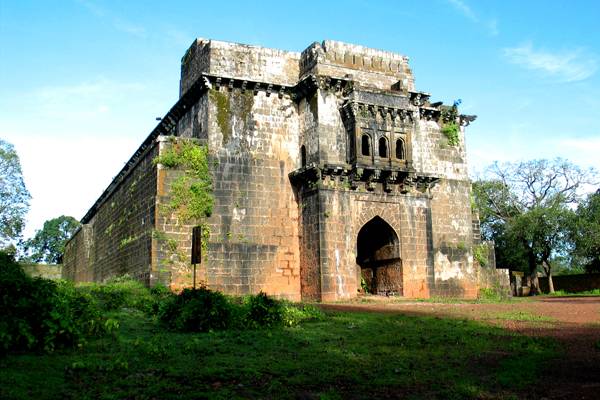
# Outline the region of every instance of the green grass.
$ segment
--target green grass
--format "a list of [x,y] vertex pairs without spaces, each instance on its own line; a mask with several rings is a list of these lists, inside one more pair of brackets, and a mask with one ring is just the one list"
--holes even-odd
[[547,294],[550,296],[581,296],[600,296],[600,289],[595,289],[586,291],[578,292],[569,292],[562,290],[558,290],[553,293]]
[[321,399],[424,398],[457,399],[469,398],[506,399],[520,398],[518,390],[528,388],[542,378],[542,366],[552,367],[551,360],[558,356],[558,348],[552,340],[513,335],[502,329],[470,320],[371,313],[329,313],[324,320],[305,322],[296,327],[265,330],[226,331],[198,334],[170,333],[138,310],[125,309],[109,315],[121,322],[116,336],[90,341],[85,347],[42,355],[12,355],[0,360],[0,399],[186,399],[209,398],[213,399],[260,398],[290,399],[297,398]]
[[[457,297],[451,297],[434,296],[424,299],[412,299],[401,297],[391,298],[391,301],[395,303],[413,303],[415,302],[445,304],[511,304],[531,301],[533,299],[529,297],[482,297],[475,299],[465,299]],[[361,297],[361,302],[368,303],[376,303],[377,300],[369,298],[369,296]]]
[[491,319],[506,320],[524,322],[553,322],[556,320],[554,318],[546,316],[534,314],[526,311],[509,311],[507,312],[501,312],[489,314],[487,319]]

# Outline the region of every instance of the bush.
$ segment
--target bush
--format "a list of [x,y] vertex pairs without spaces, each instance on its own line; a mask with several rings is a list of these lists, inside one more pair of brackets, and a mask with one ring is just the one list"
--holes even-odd
[[146,313],[152,314],[157,312],[158,306],[158,301],[169,293],[168,289],[164,287],[149,289],[140,282],[127,275],[108,280],[105,284],[88,283],[81,285],[80,289],[94,297],[105,311],[114,311],[123,308],[128,308],[137,309]]
[[164,325],[173,330],[202,332],[227,329],[247,329],[270,328],[281,326],[294,326],[305,320],[319,320],[323,319],[323,313],[314,306],[294,303],[274,299],[262,292],[257,295],[252,295],[244,297],[227,297],[221,293],[203,287],[199,289],[186,289],[177,296],[171,295],[162,300],[159,304],[158,316]]
[[498,286],[489,288],[483,288],[479,289],[478,298],[479,301],[488,302],[496,302],[505,301],[511,296],[507,290],[504,290]]
[[163,301],[159,308],[159,318],[168,328],[181,331],[196,332],[203,332],[226,329],[231,326],[232,320],[232,310],[233,306],[222,293],[210,290],[204,287],[197,289],[185,289],[178,295]]
[[273,327],[282,323],[283,319],[283,310],[282,303],[268,296],[262,291],[257,295],[248,297],[247,304],[248,309],[245,319],[246,325],[251,328],[264,327]]
[[92,296],[77,292],[73,286],[65,282],[55,282],[39,278],[29,278],[10,256],[0,253],[0,316],[0,353],[17,350],[39,350],[52,351],[56,348],[76,345],[84,342],[86,337],[102,334],[114,326],[113,321],[104,319]]
[[282,302],[282,324],[289,327],[295,326],[303,322],[311,320],[319,321],[324,319],[324,315],[322,311],[313,305],[292,303],[288,302]]

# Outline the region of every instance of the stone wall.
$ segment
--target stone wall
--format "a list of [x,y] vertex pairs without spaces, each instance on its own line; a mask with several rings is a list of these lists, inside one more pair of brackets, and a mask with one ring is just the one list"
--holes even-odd
[[507,295],[511,294],[509,271],[508,269],[500,268],[494,268],[491,266],[479,267],[479,289],[491,289]]
[[[255,293],[261,291],[292,299],[300,299],[300,270],[298,232],[298,209],[293,190],[289,183],[288,174],[299,165],[298,124],[297,107],[288,95],[271,94],[264,90],[250,90],[213,85],[181,120],[177,127],[177,136],[198,138],[209,147],[214,199],[213,215],[206,221],[210,235],[203,264],[198,269],[198,279],[211,287],[233,294]],[[169,265],[173,287],[190,285],[190,233],[194,223],[178,221],[174,215],[167,216],[159,215],[157,229],[167,236],[162,241],[171,240],[179,255]],[[252,48],[247,67],[241,71],[232,69],[224,72],[255,78],[264,78],[261,62],[252,63],[256,55],[260,60],[269,55],[268,49]],[[159,203],[167,203],[170,186],[180,172],[159,168]],[[237,60],[238,46],[220,43],[216,48],[213,44],[209,51],[210,61],[223,58]],[[155,262],[165,264],[165,251],[159,251]],[[228,66],[221,62],[219,68],[234,68],[235,62]]]
[[315,42],[302,52],[300,59],[300,76],[310,74],[328,76],[339,78],[350,77],[362,86],[372,87],[389,91],[393,86],[402,91],[414,91],[414,78],[408,64],[408,57],[394,53],[336,41],[326,40],[321,43]]
[[[566,292],[574,293],[592,290],[596,290],[600,289],[600,274],[596,273],[597,274],[587,274],[565,275],[553,276],[554,290],[562,290]],[[548,293],[548,277],[538,277],[540,288],[543,293]]]
[[26,274],[32,277],[41,277],[41,278],[54,280],[61,279],[62,275],[62,264],[27,264],[25,265],[21,264],[21,267]]
[[86,282],[93,281],[93,259],[94,255],[93,232],[92,226],[88,224],[84,224],[75,232],[73,236],[66,245],[63,260],[64,263],[62,271],[62,278],[77,282]]
[[298,81],[299,71],[299,62],[300,54],[276,49],[213,40],[197,39],[188,50],[182,59],[180,93],[183,95],[199,77],[203,73],[226,78],[233,77],[243,80],[259,81],[292,86]]
[[63,274],[66,278],[78,281],[104,281],[112,277],[128,274],[148,284],[155,282],[156,278],[150,274],[151,264],[152,235],[155,221],[156,201],[156,168],[152,163],[158,152],[157,147],[153,145],[100,205],[91,218],[83,221],[83,226],[66,245],[64,262],[65,266]]

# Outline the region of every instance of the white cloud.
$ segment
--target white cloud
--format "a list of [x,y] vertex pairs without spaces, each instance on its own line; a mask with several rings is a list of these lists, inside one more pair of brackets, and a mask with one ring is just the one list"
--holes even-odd
[[498,23],[496,19],[491,19],[493,20],[489,20],[486,24],[488,30],[490,34],[490,35],[495,36],[499,35],[499,32]]
[[161,114],[165,108],[164,99],[159,100],[154,88],[150,85],[98,78],[70,85],[57,85],[42,87],[25,94],[16,94],[9,98],[0,100],[0,136],[14,145],[21,159],[25,182],[33,197],[24,236],[29,237],[47,220],[63,214],[81,218],[98,197],[156,124],[154,117]]
[[117,30],[136,36],[140,38],[145,38],[147,35],[146,29],[143,26],[135,24],[117,17],[114,17],[112,20],[113,25]]
[[556,147],[561,150],[560,154],[566,154],[570,155],[569,160],[577,164],[584,166],[590,166],[600,170],[600,157],[598,156],[600,153],[600,133],[597,137],[575,138],[561,138],[556,141]]
[[517,126],[510,127],[504,135],[490,133],[485,140],[473,140],[467,143],[467,150],[469,167],[472,177],[483,172],[485,168],[495,161],[506,162],[512,162],[522,160],[564,158],[583,168],[594,168],[600,171],[600,135],[592,137],[562,137],[541,139],[536,135],[532,135],[532,139],[528,141],[526,132],[531,132],[531,126],[525,124]]
[[109,104],[118,104],[131,96],[138,95],[147,88],[142,83],[127,83],[110,80],[101,77],[93,80],[73,85],[59,86],[48,86],[37,89],[27,95],[30,104],[35,106],[42,116],[55,119],[61,119],[65,118],[70,120],[82,118],[92,118],[108,112],[110,108]]
[[448,2],[458,10],[467,18],[473,21],[474,22],[479,22],[479,19],[469,6],[461,0],[448,0]]
[[587,53],[581,49],[553,53],[547,51],[534,49],[531,43],[527,42],[520,46],[511,48],[505,48],[503,51],[504,56],[512,63],[523,67],[527,69],[540,72],[549,78],[553,78],[563,82],[572,82],[584,80],[593,75],[597,70],[598,64],[595,56]]
[[106,9],[91,1],[85,0],[77,0],[77,2],[90,11],[95,16],[102,19],[108,19],[112,25],[116,30],[142,38],[146,38],[147,34],[146,29],[142,26],[131,22],[113,14],[106,10]]
[[480,18],[466,2],[462,0],[447,0],[447,2],[463,15],[466,18],[476,24],[484,27],[488,32],[492,36],[496,36],[499,34],[498,23],[496,19],[487,20]]
[[171,26],[168,26],[164,31],[164,36],[169,40],[176,46],[189,47],[195,38],[194,36],[187,33]]
[[30,211],[27,216],[28,222],[23,236],[32,237],[36,229],[40,229],[46,220],[63,215],[70,215],[80,220],[133,153],[140,143],[135,137],[107,138],[85,136],[65,138],[50,137],[46,135],[8,136],[9,141],[14,144],[20,158],[26,185],[32,196]]

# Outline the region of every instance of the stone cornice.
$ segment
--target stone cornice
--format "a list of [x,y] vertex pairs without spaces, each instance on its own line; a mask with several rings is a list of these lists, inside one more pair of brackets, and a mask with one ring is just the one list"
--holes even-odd
[[[391,91],[376,92],[367,90],[355,89],[356,85],[353,80],[346,78],[337,78],[326,76],[308,75],[302,78],[297,84],[292,86],[226,76],[219,76],[203,73],[163,117],[102,194],[81,220],[82,224],[89,222],[99,208],[118,187],[154,144],[155,140],[160,136],[173,135],[179,121],[208,89],[227,90],[232,91],[237,88],[243,92],[251,90],[255,96],[259,91],[265,92],[266,96],[276,95],[281,98],[287,95],[296,102],[319,89],[336,92],[341,98],[347,98],[358,92],[371,93],[374,98],[388,95],[396,99],[406,97],[410,104],[399,106],[384,106],[376,104],[371,104],[366,101],[367,96],[353,96],[354,100],[346,100],[342,107],[342,112],[345,118],[359,119],[379,116],[384,119],[389,115],[392,121],[413,122],[415,108],[419,109],[419,117],[428,120],[438,120],[441,112],[438,104],[433,107],[428,103],[430,95],[423,92],[408,92],[408,96],[400,95]],[[464,126],[475,120],[476,116],[468,115],[459,115],[459,123]]]
[[317,89],[329,91],[333,92],[343,97],[348,95],[352,90],[354,86],[354,82],[349,79],[309,74],[300,79],[298,83],[294,87],[294,93],[292,96],[294,100],[298,101],[313,94]]
[[412,165],[408,162],[405,168],[380,168],[372,166],[343,164],[329,164],[319,165],[312,163],[307,166],[291,172],[288,177],[295,186],[308,190],[324,187],[336,187],[340,189],[374,191],[379,183],[384,192],[398,192],[405,193],[413,191],[424,193],[432,187],[439,181],[438,177],[427,176],[416,174]]
[[385,120],[389,118],[392,122],[398,125],[412,123],[414,120],[414,112],[409,109],[390,107],[381,106],[365,103],[361,103],[354,101],[346,101],[341,108],[343,119],[347,121],[350,120],[354,121],[363,120]]
[[461,126],[466,126],[470,125],[470,123],[476,120],[477,116],[475,115],[466,115],[462,114],[460,115],[459,116],[459,121]]

